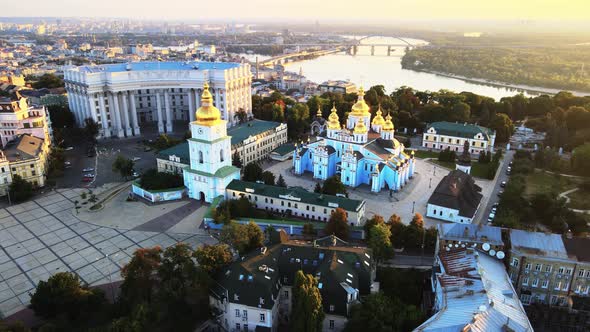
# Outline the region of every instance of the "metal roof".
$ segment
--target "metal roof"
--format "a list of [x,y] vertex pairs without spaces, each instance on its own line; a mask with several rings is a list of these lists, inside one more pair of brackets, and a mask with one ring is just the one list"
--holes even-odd
[[[103,72],[114,72],[137,71],[149,71],[172,70],[225,70],[239,67],[240,63],[220,62],[164,62],[154,61],[152,62],[137,62],[125,63],[84,66],[77,67],[80,72],[94,73]],[[131,66],[129,71],[127,66]]]
[[501,228],[497,227],[484,225],[480,224],[476,225],[472,224],[448,224],[438,224],[438,233],[440,238],[445,240],[479,242],[484,243],[488,243],[491,245],[503,245],[501,233]]
[[436,134],[443,135],[458,137],[468,138],[472,138],[479,133],[483,135],[485,139],[489,139],[488,135],[494,134],[494,131],[488,128],[472,124],[464,123],[458,123],[448,122],[442,121],[444,122],[435,122],[429,125],[428,128],[433,128],[436,130]]
[[567,259],[568,256],[561,236],[556,234],[524,231],[523,230],[511,229],[510,232],[510,238],[512,249],[527,255],[531,255],[554,258],[560,258]]

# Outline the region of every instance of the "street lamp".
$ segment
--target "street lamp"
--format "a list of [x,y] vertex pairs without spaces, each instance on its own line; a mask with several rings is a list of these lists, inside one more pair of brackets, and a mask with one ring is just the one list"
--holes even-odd
[[436,176],[436,166],[434,166],[433,172],[433,176]]
[[413,214],[415,210],[415,201],[413,201],[412,212]]
[[432,176],[429,180],[429,190],[431,188]]

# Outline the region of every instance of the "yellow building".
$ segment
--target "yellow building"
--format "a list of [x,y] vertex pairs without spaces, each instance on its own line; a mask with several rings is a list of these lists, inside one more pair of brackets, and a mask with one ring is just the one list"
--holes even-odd
[[7,143],[3,151],[5,157],[9,164],[12,179],[16,175],[20,176],[25,180],[30,182],[36,187],[43,187],[45,183],[47,161],[50,150],[48,141],[26,134],[18,136],[16,139]]

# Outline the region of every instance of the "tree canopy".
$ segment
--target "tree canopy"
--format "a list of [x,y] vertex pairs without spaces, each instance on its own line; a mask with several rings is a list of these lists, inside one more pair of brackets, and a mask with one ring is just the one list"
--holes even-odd
[[344,240],[348,239],[349,233],[349,227],[347,219],[347,211],[341,208],[336,208],[332,213],[325,227],[324,232],[331,235],[332,234]]
[[318,332],[322,331],[322,326],[325,315],[323,310],[321,294],[317,286],[317,281],[313,275],[304,273],[300,269],[296,274],[293,288],[292,289],[293,294],[292,309],[290,320],[290,328],[292,331],[311,332]]

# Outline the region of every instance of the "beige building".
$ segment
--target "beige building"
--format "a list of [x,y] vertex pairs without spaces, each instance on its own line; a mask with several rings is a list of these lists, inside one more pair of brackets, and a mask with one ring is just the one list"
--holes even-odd
[[9,98],[0,98],[0,142],[3,147],[10,141],[14,140],[18,135],[27,134],[49,142],[51,138],[50,123],[47,110],[43,107],[37,106],[29,106],[26,98],[19,96],[16,100]]
[[447,148],[456,152],[462,151],[466,140],[469,145],[469,152],[472,154],[478,154],[482,151],[493,151],[496,135],[495,131],[478,125],[463,123],[441,122],[435,122],[427,126],[423,134],[423,138],[422,147],[434,150],[443,150]]
[[[26,134],[18,136],[15,140],[9,142],[3,150],[4,156],[9,163],[11,178],[15,175],[19,175],[25,180],[30,182],[36,187],[44,187],[45,181],[47,160],[49,153],[49,142],[45,140]],[[2,166],[0,166],[0,171],[2,171]],[[1,175],[5,172],[0,172]]]
[[509,254],[509,274],[523,304],[542,303],[559,306],[564,306],[568,304],[569,291],[574,277],[574,271],[576,267],[576,261],[571,259],[568,255],[561,236],[556,234],[550,234],[512,229],[510,235],[511,248]]
[[571,259],[575,259],[577,262],[573,275],[573,279],[571,283],[570,296],[575,297],[590,297],[590,239],[586,238],[565,238],[564,241],[565,247],[568,254]]

